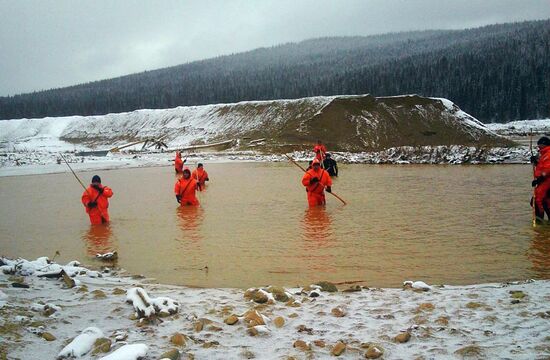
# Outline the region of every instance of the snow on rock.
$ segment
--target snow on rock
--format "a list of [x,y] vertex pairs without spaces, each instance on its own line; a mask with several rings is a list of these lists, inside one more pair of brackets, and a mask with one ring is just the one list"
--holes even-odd
[[255,336],[268,336],[271,334],[271,330],[265,325],[257,325],[251,327],[249,332],[250,332]]
[[56,312],[61,311],[61,307],[51,303],[43,304],[34,303],[29,307],[34,311],[48,314],[52,314]]
[[139,317],[149,317],[155,314],[155,310],[152,304],[152,301],[144,289],[140,288],[132,288],[127,290],[127,294],[126,301],[131,304],[132,304]]
[[88,327],[82,331],[82,333],[75,338],[68,345],[64,347],[58,355],[58,359],[73,358],[77,358],[81,357],[85,355],[91,351],[96,340],[100,338],[104,337],[103,332],[99,329],[95,327]]
[[128,303],[132,304],[139,318],[147,318],[154,315],[165,316],[175,314],[179,308],[178,302],[166,297],[151,298],[143,288],[136,287],[128,290],[126,299]]
[[99,253],[94,256],[98,259],[105,260],[115,260],[118,258],[118,254],[117,251],[113,251],[115,252],[109,252],[101,254]]
[[2,258],[2,263],[5,264],[0,267],[0,270],[5,274],[15,274],[23,276],[27,276],[32,275],[36,272],[48,268],[50,265],[48,257],[41,257],[33,261],[28,261],[24,259],[13,260],[5,258]]
[[120,348],[116,350],[112,353],[104,357],[100,358],[100,360],[137,360],[145,357],[148,351],[148,346],[144,344],[128,344],[130,345],[125,345]]
[[427,291],[432,290],[432,287],[422,281],[405,281],[403,284],[404,288],[411,288],[416,290]]
[[0,259],[5,265],[0,266],[0,271],[6,274],[25,276],[29,276],[33,275],[38,277],[43,276],[45,277],[52,276],[59,274],[63,271],[70,277],[74,277],[78,275],[86,275],[90,277],[98,277],[102,276],[96,271],[89,270],[80,266],[80,263],[76,261],[72,261],[63,266],[56,263],[51,262],[48,257],[41,257],[33,261],[29,261],[25,259],[18,259],[14,260],[5,258],[0,258]]
[[261,294],[260,296],[266,297],[268,302],[270,301],[274,302],[275,300],[275,299],[272,293],[269,292],[264,290],[265,289],[258,289],[257,293]]

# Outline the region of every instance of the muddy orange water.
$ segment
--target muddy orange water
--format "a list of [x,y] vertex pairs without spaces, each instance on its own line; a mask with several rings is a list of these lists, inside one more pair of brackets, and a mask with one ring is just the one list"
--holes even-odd
[[372,286],[399,286],[404,279],[420,279],[430,283],[463,284],[550,277],[550,229],[541,227],[533,230],[529,205],[531,168],[527,165],[491,166],[410,166],[341,165],[341,177],[335,180],[333,190],[350,202],[345,207],[329,195],[326,208],[308,209],[299,169],[287,163],[226,163],[205,165],[212,181],[207,190],[199,195],[201,208],[179,208],[173,194],[174,176],[170,167],[87,172],[79,173],[88,182],[94,173],[100,173],[104,184],[111,186],[115,194],[111,201],[110,212],[112,223],[108,226],[91,227],[80,201],[82,190],[70,173],[0,178],[0,254],[33,258],[45,255],[52,257],[57,249],[61,252],[60,261],[78,259],[85,263],[101,264],[93,258],[96,253],[116,250],[119,254],[118,266],[165,283],[212,287],[244,287],[272,284],[292,286],[319,280],[338,282],[359,281]]

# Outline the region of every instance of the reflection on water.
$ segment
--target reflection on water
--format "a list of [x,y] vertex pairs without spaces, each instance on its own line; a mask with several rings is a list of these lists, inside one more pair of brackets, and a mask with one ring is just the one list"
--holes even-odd
[[177,223],[182,232],[182,241],[190,241],[194,243],[199,243],[203,238],[202,233],[200,228],[203,221],[204,211],[202,207],[198,206],[178,206],[176,211],[177,217]]
[[[289,163],[210,163],[207,168],[212,180],[207,191],[198,193],[201,207],[179,207],[174,196],[174,175],[172,166],[165,167],[101,171],[102,180],[112,188],[115,194],[110,203],[111,226],[90,227],[80,200],[81,187],[70,174],[0,177],[0,250],[4,255],[31,258],[60,252],[59,261],[87,260],[99,253],[116,250],[119,255],[118,265],[133,273],[140,273],[166,283],[215,287],[239,287],[305,284],[321,280],[336,282],[363,281],[370,286],[399,286],[406,279],[420,279],[430,283],[466,284],[550,277],[550,227],[532,227],[530,205],[532,168],[528,165],[494,166],[429,166],[341,165],[341,177],[334,181],[333,189],[349,203],[345,206],[329,195],[325,207],[309,208],[301,181],[302,173]],[[78,174],[90,179],[95,172]]]
[[93,257],[97,254],[104,254],[108,252],[113,252],[117,250],[113,241],[112,234],[112,230],[110,224],[101,224],[97,225],[90,225],[87,231],[83,234],[81,238],[84,242],[86,247],[87,254]]
[[332,219],[324,206],[320,206],[318,207],[308,207],[304,212],[303,220],[302,221],[303,237],[307,244],[307,246],[322,247],[329,246],[330,240],[333,239],[332,228]]
[[305,210],[301,225],[303,232],[302,238],[303,240],[303,248],[300,255],[310,271],[320,273],[333,273],[337,272],[334,262],[334,255],[330,248],[335,246],[332,228],[332,221],[330,213],[327,211],[325,206],[320,206],[316,207],[309,207]]
[[533,233],[534,235],[528,253],[528,257],[532,263],[532,268],[537,278],[550,278],[550,226],[546,225],[540,225],[535,227]]

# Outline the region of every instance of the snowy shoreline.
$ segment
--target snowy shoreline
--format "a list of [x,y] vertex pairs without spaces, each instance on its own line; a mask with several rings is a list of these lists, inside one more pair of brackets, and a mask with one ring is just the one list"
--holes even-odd
[[[486,164],[524,164],[529,162],[530,152],[527,147],[499,148],[481,148],[462,146],[442,146],[432,147],[406,147],[390,148],[383,151],[358,153],[340,152],[333,152],[333,158],[340,164],[433,164],[452,165],[471,164],[475,165]],[[163,166],[173,166],[174,153],[167,153],[122,153],[110,154],[105,157],[87,157],[77,156],[73,153],[63,154],[74,169],[79,171],[98,170],[107,170]],[[0,176],[11,176],[45,174],[62,173],[68,171],[67,167],[61,159],[59,153],[47,151],[31,151],[29,152],[0,152]],[[226,151],[224,152],[203,152],[184,154],[188,159],[188,164],[193,164],[199,162],[287,162],[288,158],[283,154],[271,154],[267,155],[251,151],[242,151],[236,152]],[[296,151],[290,154],[295,160],[305,162],[311,159],[312,153],[305,151]]]
[[31,261],[1,258],[0,287],[0,358],[51,359],[61,354],[80,353],[82,359],[135,359],[146,353],[144,359],[160,359],[162,354],[172,350],[169,358],[230,359],[332,358],[337,354],[343,358],[380,358],[389,359],[416,358],[454,358],[469,357],[529,359],[550,357],[550,280],[463,286],[427,286],[421,282],[399,289],[371,289],[355,286],[341,288],[334,293],[330,283],[294,288],[267,287],[260,289],[202,289],[156,284],[127,275],[122,270],[106,267],[101,271],[88,270],[75,261],[63,266],[50,262],[46,257]]

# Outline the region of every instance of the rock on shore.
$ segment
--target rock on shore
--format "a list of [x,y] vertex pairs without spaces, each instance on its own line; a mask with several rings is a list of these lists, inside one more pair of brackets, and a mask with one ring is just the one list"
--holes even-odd
[[[352,292],[336,291],[329,285],[304,284],[302,288],[267,287],[254,289],[245,296],[245,291],[238,289],[202,289],[146,283],[118,274],[113,268],[98,275],[75,262],[62,266],[41,258],[32,262],[2,258],[0,278],[0,358],[47,359],[71,356],[84,359],[136,359],[146,355],[148,359],[166,358],[247,358],[270,359],[293,358],[381,358],[386,359],[458,357],[515,358],[545,358],[550,356],[550,280],[464,286],[430,286],[429,291],[409,289],[376,289],[360,288]],[[47,271],[63,269],[75,281],[76,287],[67,287],[62,278],[37,276]],[[253,292],[266,295],[268,301],[256,301]],[[29,288],[11,286],[16,280]],[[106,296],[98,298],[92,294],[99,290]],[[46,306],[57,310],[49,314],[44,313]]]

